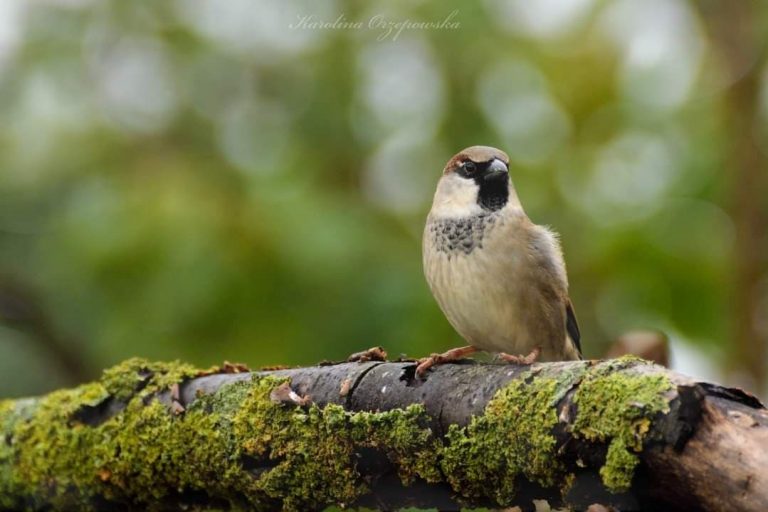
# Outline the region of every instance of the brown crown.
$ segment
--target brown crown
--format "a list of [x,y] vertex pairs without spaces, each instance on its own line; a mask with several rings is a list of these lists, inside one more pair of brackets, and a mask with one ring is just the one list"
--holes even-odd
[[500,150],[489,146],[471,146],[461,151],[455,155],[449,160],[444,169],[444,173],[454,172],[460,166],[462,162],[469,160],[478,163],[488,162],[494,159],[498,159],[507,164],[509,163],[509,158],[507,154]]

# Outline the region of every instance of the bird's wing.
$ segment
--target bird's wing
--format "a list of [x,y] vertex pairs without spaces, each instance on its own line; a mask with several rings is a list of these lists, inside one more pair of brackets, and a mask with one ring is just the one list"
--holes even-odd
[[580,333],[575,313],[570,299],[565,299],[566,319],[566,329],[568,334],[573,341],[580,355],[582,352],[580,342]]

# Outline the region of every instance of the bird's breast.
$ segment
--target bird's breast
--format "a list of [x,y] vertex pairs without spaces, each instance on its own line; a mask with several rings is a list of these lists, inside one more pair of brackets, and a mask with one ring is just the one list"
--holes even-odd
[[435,219],[428,222],[425,235],[430,240],[425,240],[434,250],[444,254],[449,258],[462,253],[468,255],[476,249],[482,248],[486,233],[491,231],[499,219],[499,215],[492,213],[484,213],[470,217],[456,218],[447,218]]
[[480,348],[495,351],[513,351],[515,343],[510,337],[514,332],[512,325],[524,309],[518,292],[525,284],[515,282],[515,276],[521,276],[526,273],[514,270],[525,263],[525,248],[517,246],[509,221],[498,215],[490,214],[481,217],[433,221],[429,222],[425,231],[424,250],[424,266],[426,278],[437,301],[451,324],[470,343]]

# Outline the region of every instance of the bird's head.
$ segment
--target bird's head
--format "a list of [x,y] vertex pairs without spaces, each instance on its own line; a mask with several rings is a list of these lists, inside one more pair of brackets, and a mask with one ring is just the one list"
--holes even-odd
[[460,218],[500,210],[508,206],[519,208],[519,203],[511,183],[508,166],[509,158],[503,151],[487,146],[472,146],[461,151],[452,157],[446,165],[436,191],[431,214],[438,217]]

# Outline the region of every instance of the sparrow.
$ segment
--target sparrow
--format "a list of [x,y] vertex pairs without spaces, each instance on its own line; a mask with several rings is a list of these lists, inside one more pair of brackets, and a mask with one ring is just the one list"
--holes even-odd
[[425,276],[432,293],[449,322],[469,345],[419,360],[416,372],[421,377],[432,366],[462,358],[479,350],[497,353],[502,360],[519,364],[531,364],[536,361],[581,360],[580,334],[574,310],[569,297],[565,264],[557,235],[546,227],[534,224],[524,212],[509,174],[509,158],[502,150],[486,146],[472,146],[461,151],[449,160],[438,183],[423,235],[423,264]]

